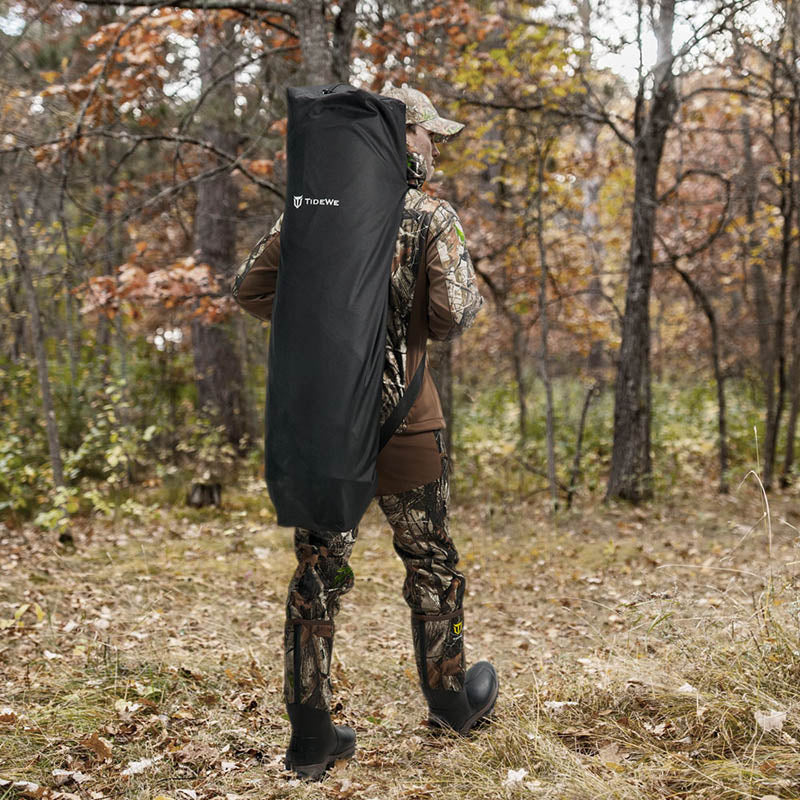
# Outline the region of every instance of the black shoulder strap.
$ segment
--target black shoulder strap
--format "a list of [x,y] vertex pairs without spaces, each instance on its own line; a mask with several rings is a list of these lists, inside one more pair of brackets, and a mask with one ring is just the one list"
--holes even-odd
[[[381,427],[379,441],[379,452],[383,449],[409,412],[420,393],[426,362],[427,353],[423,352],[422,358],[406,390],[393,410]],[[414,264],[415,284],[415,300],[420,288],[420,262],[427,247],[428,236],[431,219],[431,214],[426,214],[423,224],[424,236],[420,253],[419,260]]]
[[418,396],[421,389],[423,375],[426,363],[426,353],[423,353],[422,358],[408,387],[398,403],[380,428],[379,452],[385,446],[400,424],[407,415]]

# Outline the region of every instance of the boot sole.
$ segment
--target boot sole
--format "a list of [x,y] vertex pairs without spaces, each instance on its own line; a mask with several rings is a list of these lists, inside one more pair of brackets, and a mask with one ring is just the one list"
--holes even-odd
[[495,685],[493,693],[485,706],[473,713],[459,729],[456,729],[445,720],[432,714],[429,715],[429,723],[436,727],[453,730],[458,734],[465,735],[480,722],[484,722],[494,710],[499,690],[499,683]]
[[313,764],[294,764],[287,755],[285,766],[287,770],[295,772],[301,778],[307,780],[321,780],[328,769],[338,761],[352,758],[355,752],[355,743],[340,753],[332,754],[324,761]]

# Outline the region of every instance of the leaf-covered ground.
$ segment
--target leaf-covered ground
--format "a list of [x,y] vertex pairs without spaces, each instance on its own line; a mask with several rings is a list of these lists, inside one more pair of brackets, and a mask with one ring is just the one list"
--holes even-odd
[[639,510],[624,506],[591,506],[549,516],[541,504],[454,505],[451,526],[469,582],[465,628],[469,662],[489,657],[499,669],[501,688],[495,723],[465,741],[429,730],[413,664],[407,609],[400,594],[404,571],[376,505],[366,515],[352,562],[357,581],[338,620],[334,670],[337,719],[356,727],[358,755],[319,784],[300,784],[281,769],[288,728],[283,709],[281,641],[284,591],[294,565],[289,533],[252,508],[260,483],[225,498],[225,511],[204,513],[150,506],[139,519],[85,522],[74,529],[76,549],[66,550],[40,531],[0,529],[0,798],[35,797],[200,800],[246,798],[637,798],[800,798],[800,497],[797,491],[771,496],[767,519],[758,486],[752,479],[728,498],[703,487]]

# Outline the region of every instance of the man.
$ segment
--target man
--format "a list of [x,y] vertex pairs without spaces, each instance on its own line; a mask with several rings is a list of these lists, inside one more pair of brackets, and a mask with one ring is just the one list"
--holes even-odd
[[[429,704],[429,723],[465,734],[492,712],[499,687],[495,670],[487,661],[465,670],[463,616],[464,576],[457,571],[458,553],[448,533],[448,460],[443,440],[444,417],[435,384],[426,370],[420,393],[405,419],[378,457],[378,501],[393,531],[393,545],[407,568],[403,594],[411,610],[413,645],[422,690]],[[453,339],[471,325],[482,304],[461,223],[450,205],[419,190],[432,173],[439,143],[456,135],[464,125],[440,117],[428,97],[415,89],[388,89],[384,94],[406,103],[408,187],[393,260],[380,421],[387,419],[423,357],[428,339]],[[353,587],[354,577],[348,563],[359,529],[341,533],[296,528],[294,539],[298,565],[289,587],[285,633],[285,669],[284,694],[292,730],[285,766],[303,777],[318,778],[338,759],[353,756],[356,735],[350,727],[332,725],[330,671],[334,621],[341,597]],[[244,309],[262,319],[270,319],[280,259],[280,218],[268,235],[261,240],[233,279],[232,294]]]

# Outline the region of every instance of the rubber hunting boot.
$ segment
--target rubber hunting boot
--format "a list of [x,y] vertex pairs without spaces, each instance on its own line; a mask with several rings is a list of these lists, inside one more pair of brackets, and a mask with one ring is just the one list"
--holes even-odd
[[[464,671],[463,640],[463,610],[441,615],[412,613],[415,651],[421,686],[429,707],[429,723],[436,727],[448,728],[465,736],[471,729],[489,717],[495,706],[499,685],[495,668],[487,661],[478,662],[468,670]],[[447,624],[446,633],[442,631],[443,622]],[[444,688],[446,683],[459,688]],[[438,687],[432,689],[431,682]]]
[[351,727],[333,725],[328,711],[313,708],[306,705],[292,703],[286,705],[292,729],[290,741],[285,760],[286,769],[293,771],[302,778],[310,780],[321,780],[326,770],[338,760],[351,758],[355,751],[355,733]]

